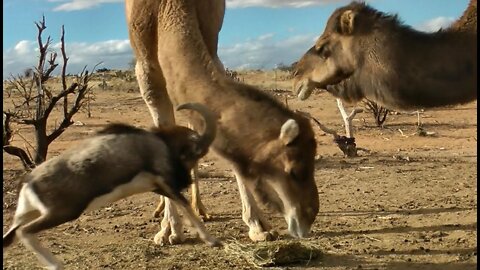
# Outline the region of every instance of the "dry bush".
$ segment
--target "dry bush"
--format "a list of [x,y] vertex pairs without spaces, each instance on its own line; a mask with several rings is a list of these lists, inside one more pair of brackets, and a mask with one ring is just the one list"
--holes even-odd
[[238,72],[234,70],[231,70],[227,68],[226,67],[225,72],[226,76],[231,78],[232,79],[236,81],[241,81],[239,77],[238,76]]
[[384,124],[386,120],[387,116],[391,111],[388,109],[384,107],[379,105],[375,102],[371,100],[367,99],[363,101],[365,106],[367,110],[368,111],[372,113],[377,127],[383,127]]

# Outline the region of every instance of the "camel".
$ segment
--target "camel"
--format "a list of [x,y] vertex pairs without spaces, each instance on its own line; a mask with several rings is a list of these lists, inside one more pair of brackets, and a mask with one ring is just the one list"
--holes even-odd
[[449,29],[455,31],[469,31],[475,33],[477,33],[477,0],[470,0],[469,4],[464,12],[461,17],[450,26]]
[[[173,125],[175,121],[172,106],[188,101],[205,104],[219,116],[217,133],[211,148],[213,152],[230,163],[234,172],[242,203],[242,219],[249,228],[249,238],[253,241],[266,241],[276,239],[278,234],[265,219],[257,203],[259,201],[282,214],[288,226],[288,233],[294,237],[307,237],[319,209],[318,191],[314,179],[314,160],[316,145],[312,126],[307,118],[290,110],[269,95],[253,87],[227,78],[217,55],[218,35],[222,25],[225,8],[225,0],[176,0],[162,1],[126,0],[126,14],[130,41],[137,60],[135,70],[141,92],[156,125]],[[183,241],[182,224],[174,208],[165,197],[165,213],[160,232],[153,238],[156,244],[178,243]],[[203,130],[202,123],[196,115],[188,114],[188,118],[195,130]]]
[[[477,67],[476,0],[472,0],[461,19],[449,29],[431,33],[417,31],[401,23],[396,15],[389,15],[376,10],[364,3],[353,2],[334,11],[328,20],[324,33],[319,37],[314,46],[309,49],[298,62],[294,74],[294,89],[301,100],[307,99],[315,88],[325,89],[336,97],[348,102],[354,103],[366,98],[374,101],[389,109],[404,110],[436,107],[466,103],[477,99]],[[475,18],[475,23],[471,24],[473,18]]]

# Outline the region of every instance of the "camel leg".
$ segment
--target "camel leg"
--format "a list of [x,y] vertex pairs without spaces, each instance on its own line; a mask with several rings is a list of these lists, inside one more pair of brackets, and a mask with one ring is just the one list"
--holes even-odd
[[191,186],[192,190],[192,199],[191,204],[194,211],[203,221],[206,221],[211,220],[212,217],[208,214],[206,209],[200,198],[200,193],[198,177],[198,162],[194,167],[192,171],[193,171],[193,182]]
[[[200,198],[200,192],[198,178],[198,163],[192,170],[193,177],[193,182],[191,186],[192,190],[192,199],[191,204],[194,211],[203,221],[211,220],[212,217],[208,214],[206,209]],[[164,211],[165,207],[165,201],[163,196],[162,196],[158,205],[153,214],[153,217],[157,218],[161,216]]]
[[183,209],[186,216],[190,222],[195,228],[199,236],[203,241],[211,246],[221,246],[221,242],[214,237],[210,235],[210,234],[206,229],[204,225],[190,206],[186,201],[178,200],[176,200],[176,204],[179,204]]
[[242,218],[249,228],[249,236],[251,240],[255,242],[264,241],[270,241],[274,240],[278,237],[278,233],[270,228],[271,227],[267,222],[262,215],[261,211],[258,207],[256,202],[254,198],[250,192],[246,187],[245,182],[250,181],[237,170],[235,168],[234,172],[237,182],[242,203]]
[[163,214],[165,206],[165,201],[163,196],[160,196],[160,201],[155,210],[154,209],[153,217],[156,218],[160,217],[161,215],[162,214]]
[[163,77],[161,67],[157,64],[141,60],[137,60],[135,71],[141,94],[146,104],[153,119],[155,126],[167,126],[175,124],[174,112],[173,107],[166,90],[166,83]]
[[[198,161],[193,168],[191,174],[192,172],[192,177],[193,181],[191,185],[191,193],[192,191],[191,197],[192,195],[191,205],[195,213],[204,221],[210,220],[211,216],[207,213],[206,209],[201,200],[200,195],[199,181],[197,180],[199,179],[198,172]],[[195,130],[191,123],[188,123],[188,128]]]
[[[166,243],[175,244],[184,241],[183,226],[180,218],[176,210],[176,206],[180,206],[184,211],[186,216],[195,229],[202,240],[206,243],[212,246],[220,246],[221,242],[214,237],[210,235],[203,224],[193,210],[187,199],[180,193],[172,191],[171,187],[160,181],[158,183],[159,187],[169,198],[165,197],[165,216],[162,222],[162,229],[155,237],[155,243],[158,244],[168,244]],[[167,226],[168,223],[171,226]]]
[[162,219],[161,224],[161,230],[156,234],[154,238],[154,242],[159,245],[164,245],[169,244],[174,245],[183,242],[185,239],[183,232],[183,224],[181,219],[175,206],[169,198],[164,197],[165,204],[163,221]]
[[[166,90],[166,84],[162,74],[162,70],[158,64],[143,57],[137,60],[135,71],[142,96],[149,109],[151,115],[155,126],[165,126],[174,125],[175,121],[173,107]],[[183,232],[183,226],[176,209],[171,204],[169,198],[162,198],[153,215],[159,218],[164,208],[164,217],[161,223],[161,231],[154,237],[154,242],[158,244],[167,244],[165,243],[175,244],[184,241]]]

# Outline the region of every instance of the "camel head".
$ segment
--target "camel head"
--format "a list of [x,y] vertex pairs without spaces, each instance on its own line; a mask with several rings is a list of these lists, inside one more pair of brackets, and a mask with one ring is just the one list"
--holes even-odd
[[313,163],[316,150],[316,143],[313,136],[313,131],[310,135],[304,128],[304,134],[299,134],[299,126],[295,120],[289,119],[282,127],[281,132],[279,137],[285,146],[285,149],[281,157],[284,167],[284,181],[280,183],[281,191],[276,190],[284,204],[283,214],[288,225],[289,232],[292,236],[299,237],[304,237],[308,234],[318,212],[319,208],[319,201],[317,188],[314,179],[314,165]]
[[[306,100],[315,88],[324,89],[338,98],[353,103],[367,98],[392,109],[410,109],[435,107],[465,103],[477,99],[476,54],[476,1],[471,1],[464,15],[452,27],[432,33],[418,31],[400,21],[397,16],[379,11],[363,3],[353,2],[334,11],[328,20],[324,31],[315,43],[302,57],[297,63],[294,72],[293,88],[299,99]],[[449,89],[460,89],[454,92]],[[446,67],[444,63],[450,63]]]
[[295,237],[306,237],[310,231],[312,225],[319,210],[319,202],[318,191],[314,179],[314,158],[316,151],[316,144],[313,132],[307,120],[299,117],[295,119],[289,119],[284,122],[280,129],[276,139],[271,141],[268,146],[257,152],[255,163],[258,164],[256,171],[252,172],[253,176],[252,179],[258,180],[250,183],[250,188],[259,201],[268,207],[282,214],[287,222],[289,234]]
[[366,6],[363,4],[353,2],[352,4],[338,9],[330,16],[323,34],[318,38],[316,42],[302,57],[296,65],[294,72],[293,88],[299,99],[303,100],[307,99],[315,88],[319,89],[328,90],[329,86],[335,85],[352,76],[358,67],[358,54],[355,53],[354,42],[355,35],[366,27],[359,23],[361,15],[360,10]]

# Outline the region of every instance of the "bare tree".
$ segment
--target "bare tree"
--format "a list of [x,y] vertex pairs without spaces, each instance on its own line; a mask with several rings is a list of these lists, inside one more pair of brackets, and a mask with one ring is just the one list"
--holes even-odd
[[[13,89],[20,101],[19,105],[12,96],[11,100],[13,107],[14,108],[3,112],[4,120],[4,129],[3,150],[12,155],[19,157],[25,168],[32,168],[46,160],[49,145],[56,139],[70,126],[74,123],[72,119],[84,104],[84,99],[89,90],[88,83],[91,76],[85,67],[79,75],[75,76],[74,80],[71,84],[67,84],[67,78],[66,74],[68,59],[65,49],[64,33],[64,27],[61,28],[61,46],[60,48],[62,60],[61,75],[60,74],[61,85],[61,89],[54,91],[46,84],[52,77],[52,72],[58,67],[57,58],[57,53],[49,50],[51,43],[51,38],[48,36],[45,43],[42,37],[43,32],[46,28],[44,15],[40,22],[34,22],[38,29],[37,42],[38,42],[39,54],[37,66],[30,72],[24,72],[24,76],[12,76],[6,83],[13,85]],[[11,126],[12,123],[33,126],[35,135],[34,157],[29,156],[28,148],[23,148],[11,145],[10,143],[15,133]],[[57,126],[57,124],[49,131],[47,127],[49,117],[60,101],[64,101],[61,105],[61,110],[63,113],[63,119]],[[68,100],[71,96],[72,100]]]
[[341,113],[344,122],[346,135],[340,135],[334,130],[329,128],[324,125],[317,119],[310,115],[309,113],[298,110],[295,111],[301,113],[315,122],[316,125],[324,132],[333,136],[334,141],[346,157],[358,157],[358,151],[370,152],[368,149],[357,147],[353,133],[353,127],[352,122],[355,116],[359,113],[363,112],[363,110],[359,108],[355,108],[349,115],[346,111],[342,101],[339,99],[337,99],[337,105]]

